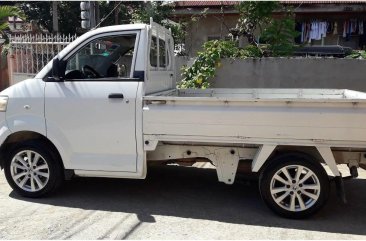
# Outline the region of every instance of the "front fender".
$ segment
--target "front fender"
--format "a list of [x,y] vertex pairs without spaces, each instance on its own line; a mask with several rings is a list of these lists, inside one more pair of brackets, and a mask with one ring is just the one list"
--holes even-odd
[[28,115],[24,114],[20,114],[20,115],[7,116],[7,125],[9,130],[13,133],[22,131],[26,131],[35,132],[43,135],[46,136],[46,133],[45,120],[43,116]]
[[[3,144],[8,137],[11,133],[10,129],[9,129],[5,120],[5,114],[4,112],[0,112],[0,151],[3,146]],[[3,169],[4,165],[4,160],[1,150],[0,152],[0,169]]]

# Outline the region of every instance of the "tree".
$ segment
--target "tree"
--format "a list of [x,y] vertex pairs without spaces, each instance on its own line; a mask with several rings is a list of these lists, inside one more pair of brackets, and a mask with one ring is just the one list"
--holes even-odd
[[[113,5],[111,2],[107,3],[106,1],[100,1],[99,4],[100,17],[105,20],[99,25],[102,26],[106,26],[115,25],[115,19],[119,20],[117,24],[127,24],[131,23],[132,19],[132,15],[134,11],[134,9],[138,8],[141,6],[141,2],[134,1],[116,2]],[[120,4],[118,6],[115,10],[115,14],[111,14],[108,18],[105,18],[108,14],[112,12],[115,7],[118,5],[116,4]]]
[[5,47],[1,46],[1,58],[3,58],[3,56],[6,56],[8,49],[9,45],[8,44],[8,37],[5,32],[8,28],[8,17],[19,17],[23,19],[25,18],[23,12],[18,8],[14,6],[5,5],[1,5],[0,8],[0,30],[1,38],[5,39]]
[[132,16],[132,21],[135,22],[145,23],[149,23],[151,17],[153,18],[154,22],[161,24],[165,23],[172,11],[173,10],[172,6],[168,3],[163,1],[153,1],[149,2],[140,2],[139,6],[135,9],[134,10]]
[[135,23],[144,23],[148,24],[150,22],[150,18],[153,18],[154,22],[158,23],[168,29],[171,29],[173,39],[175,44],[181,44],[185,42],[186,29],[188,24],[187,22],[174,23],[169,20],[169,16],[173,13],[173,6],[170,2],[164,1],[152,1],[150,2],[140,2],[139,6],[136,7],[132,12],[132,17],[131,21]]
[[[24,12],[28,20],[29,21],[33,21],[42,28],[48,31],[48,32],[52,32],[53,28],[52,21],[52,2],[46,1],[35,1],[33,2],[20,2],[19,6]],[[58,5],[59,17],[59,29],[60,33],[65,34],[75,34],[80,26],[80,2],[76,1],[60,1]]]
[[279,7],[279,3],[275,1],[246,1],[238,4],[237,8],[239,12],[239,17],[238,22],[236,28],[231,31],[237,36],[243,35],[243,36],[247,37],[249,44],[257,45],[256,39],[254,33],[257,27],[262,30],[264,25],[268,25],[272,19],[271,14],[272,16],[273,11]]
[[[295,23],[292,9],[281,4],[275,1],[246,1],[240,3],[237,7],[240,16],[236,28],[231,30],[231,33],[235,36],[245,36],[248,40],[249,43],[260,48],[257,41],[258,36],[255,36],[255,30],[259,27],[259,34],[261,42],[267,43],[268,47],[266,55],[281,56],[291,55],[294,48],[294,38],[300,34],[295,29]],[[276,11],[282,13],[278,18],[274,18],[272,14]]]
[[[102,22],[100,23],[99,27],[115,25],[116,24],[145,23],[149,23],[151,17],[158,23],[168,28],[172,28],[172,34],[175,42],[184,43],[185,27],[184,23],[176,25],[167,20],[173,9],[172,4],[165,1],[149,1],[145,2],[141,1],[122,1],[114,2],[99,1],[99,15]],[[33,21],[42,28],[49,32],[52,32],[52,2],[42,1],[35,1],[33,2],[22,2],[18,3],[20,7],[24,12],[27,17],[28,21]],[[59,31],[63,34],[74,34],[79,33],[80,25],[80,1],[60,1],[58,6],[59,16]]]
[[5,30],[8,29],[8,17],[12,17],[12,16],[25,18],[24,17],[24,15],[20,9],[14,6],[10,6],[5,5],[1,6],[0,7],[0,32],[2,36],[2,37],[6,37],[6,35],[4,33]]
[[268,44],[268,49],[271,55],[276,57],[277,56],[288,56],[292,54],[295,47],[294,43],[294,39],[301,34],[295,30],[295,22],[290,16],[285,16],[280,19],[274,19],[271,23],[262,34],[261,39]]

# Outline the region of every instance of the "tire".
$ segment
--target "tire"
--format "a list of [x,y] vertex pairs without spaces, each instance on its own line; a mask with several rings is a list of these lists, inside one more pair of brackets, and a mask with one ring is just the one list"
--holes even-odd
[[[276,158],[265,168],[261,174],[259,184],[261,197],[266,204],[272,211],[281,216],[286,218],[299,219],[306,218],[316,213],[326,202],[328,198],[330,185],[328,176],[321,164],[305,154],[293,153],[295,154],[286,154]],[[297,179],[297,173],[301,174]]]
[[[57,155],[53,155],[52,150],[47,143],[40,141],[26,141],[28,142],[19,143],[10,151],[5,160],[5,166],[4,170],[7,181],[14,191],[20,195],[25,197],[36,198],[48,195],[54,192],[62,183],[64,179],[63,174],[63,168],[60,160],[58,160]],[[27,160],[30,155],[31,165]]]

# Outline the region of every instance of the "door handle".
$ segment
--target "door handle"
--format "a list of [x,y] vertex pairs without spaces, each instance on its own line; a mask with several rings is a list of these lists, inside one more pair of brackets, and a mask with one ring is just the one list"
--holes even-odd
[[125,96],[121,93],[112,93],[108,95],[108,98],[113,99],[118,99],[116,98],[120,99],[123,99],[124,97]]

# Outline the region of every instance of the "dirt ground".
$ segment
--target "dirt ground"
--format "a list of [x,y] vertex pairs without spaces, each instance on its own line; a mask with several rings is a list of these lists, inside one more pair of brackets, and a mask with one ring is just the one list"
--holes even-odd
[[366,171],[360,171],[360,178],[345,181],[348,204],[343,204],[338,200],[333,182],[330,198],[327,204],[318,214],[307,220],[289,220],[277,216],[270,211],[261,200],[256,181],[240,181],[232,185],[218,184],[215,170],[211,169],[169,166],[161,168],[155,167],[150,169],[146,180],[105,179],[101,178],[76,178],[68,182],[56,193],[50,197],[38,199],[23,198],[14,193],[8,185],[1,170],[0,175],[0,239],[366,239]]

